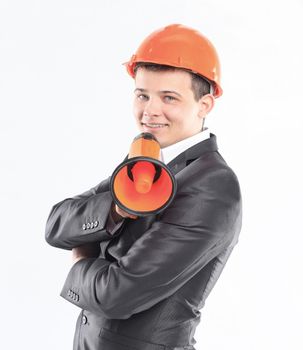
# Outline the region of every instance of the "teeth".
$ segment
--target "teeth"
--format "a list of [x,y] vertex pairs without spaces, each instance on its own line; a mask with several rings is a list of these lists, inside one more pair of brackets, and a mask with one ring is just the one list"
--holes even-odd
[[144,123],[144,125],[145,125],[152,128],[163,127],[167,126],[164,124],[154,124]]

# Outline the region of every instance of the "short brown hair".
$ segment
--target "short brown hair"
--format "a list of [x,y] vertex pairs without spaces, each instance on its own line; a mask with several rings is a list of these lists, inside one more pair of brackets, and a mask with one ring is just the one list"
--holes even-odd
[[167,65],[157,64],[146,62],[138,62],[135,67],[134,70],[135,75],[136,73],[138,68],[143,68],[150,71],[170,71],[179,70],[188,72],[191,76],[191,88],[193,92],[195,100],[198,101],[202,96],[210,93],[210,83],[205,79],[201,76],[192,72],[189,70],[182,68],[175,67]]

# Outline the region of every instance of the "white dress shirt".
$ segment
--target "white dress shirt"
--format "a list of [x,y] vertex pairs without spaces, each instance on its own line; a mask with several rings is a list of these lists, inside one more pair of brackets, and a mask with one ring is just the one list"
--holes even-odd
[[189,148],[202,141],[209,138],[210,136],[210,132],[208,128],[204,128],[203,131],[199,132],[199,133],[182,140],[174,144],[173,144],[161,149],[161,153],[162,161],[166,164],[167,164],[176,157],[183,152]]

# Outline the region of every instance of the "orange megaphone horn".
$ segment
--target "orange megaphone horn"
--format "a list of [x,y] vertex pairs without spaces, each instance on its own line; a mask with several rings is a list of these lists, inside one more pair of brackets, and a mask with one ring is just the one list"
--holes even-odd
[[141,133],[132,141],[128,158],[115,169],[111,177],[110,187],[112,196],[116,204],[121,208],[130,214],[138,216],[145,216],[153,214],[157,214],[166,208],[172,201],[176,192],[176,181],[171,171],[161,160],[161,151],[160,146],[156,138],[150,133]]

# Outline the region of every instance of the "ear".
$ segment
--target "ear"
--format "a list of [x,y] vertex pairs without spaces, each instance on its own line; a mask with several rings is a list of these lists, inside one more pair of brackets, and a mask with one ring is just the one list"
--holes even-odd
[[213,95],[211,94],[207,94],[203,96],[202,96],[199,101],[199,117],[203,119],[204,118],[205,118],[210,111],[211,111],[214,106],[215,102],[215,99]]

